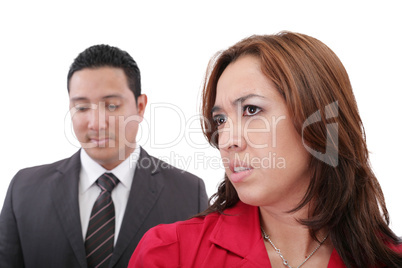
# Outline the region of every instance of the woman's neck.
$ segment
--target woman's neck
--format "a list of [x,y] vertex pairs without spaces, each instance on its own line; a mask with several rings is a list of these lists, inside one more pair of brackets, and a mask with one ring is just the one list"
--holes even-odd
[[[301,224],[298,220],[308,218],[308,207],[306,206],[294,213],[290,213],[274,207],[270,207],[260,207],[260,223],[262,228],[269,237],[272,243],[280,250],[282,254],[289,262],[292,267],[297,267],[321,244],[312,237],[311,237],[309,229],[305,226]],[[333,247],[328,238],[302,267],[327,267],[321,265],[325,263],[328,264],[329,259],[333,249]],[[282,263],[283,261],[274,249],[270,242],[264,239],[268,254],[273,267],[284,267]],[[318,241],[322,241],[327,236],[328,232],[327,230],[319,230],[317,234]]]

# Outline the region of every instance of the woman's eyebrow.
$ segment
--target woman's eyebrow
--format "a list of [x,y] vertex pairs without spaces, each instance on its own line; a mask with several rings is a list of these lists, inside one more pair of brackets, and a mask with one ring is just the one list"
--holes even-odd
[[211,110],[211,114],[215,114],[214,113],[222,110],[223,109],[219,106],[214,106]]
[[[235,107],[244,102],[248,99],[251,98],[256,97],[260,98],[265,99],[265,97],[261,95],[255,94],[248,94],[248,95],[238,98],[232,102],[232,106],[236,106]],[[222,109],[221,107],[216,105],[211,110],[211,114],[221,111]]]
[[241,104],[247,100],[247,99],[251,98],[256,97],[260,98],[265,99],[265,97],[261,95],[255,94],[248,94],[248,95],[241,97],[232,102],[233,107],[234,106],[236,106],[240,103]]

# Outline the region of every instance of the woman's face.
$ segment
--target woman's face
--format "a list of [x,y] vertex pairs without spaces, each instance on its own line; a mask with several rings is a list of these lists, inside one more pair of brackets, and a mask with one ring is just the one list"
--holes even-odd
[[216,98],[212,113],[213,119],[218,128],[219,137],[218,142],[219,148],[226,173],[242,201],[248,204],[258,206],[268,206],[275,205],[287,210],[294,207],[303,197],[310,181],[310,176],[308,168],[310,157],[303,145],[301,137],[296,131],[284,100],[270,80],[263,75],[259,59],[253,56],[246,55],[241,57],[227,67],[218,81]]

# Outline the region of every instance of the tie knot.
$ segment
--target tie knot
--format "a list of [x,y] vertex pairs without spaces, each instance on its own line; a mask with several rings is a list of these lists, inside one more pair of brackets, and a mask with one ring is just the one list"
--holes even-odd
[[119,182],[118,178],[113,174],[111,173],[104,173],[104,174],[100,176],[96,182],[98,186],[103,190],[101,191],[106,191],[111,192],[114,188]]

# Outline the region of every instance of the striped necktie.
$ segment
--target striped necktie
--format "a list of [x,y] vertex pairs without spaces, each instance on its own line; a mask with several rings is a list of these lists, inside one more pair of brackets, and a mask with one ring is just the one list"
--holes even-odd
[[91,214],[86,237],[85,244],[86,254],[88,266],[90,268],[97,267],[95,268],[108,267],[113,252],[115,229],[115,214],[114,205],[111,196],[111,192],[120,181],[111,173],[105,173],[99,177],[96,183],[101,189],[101,192],[94,204]]

